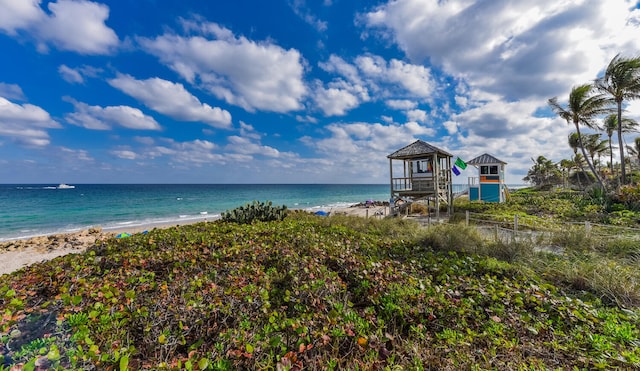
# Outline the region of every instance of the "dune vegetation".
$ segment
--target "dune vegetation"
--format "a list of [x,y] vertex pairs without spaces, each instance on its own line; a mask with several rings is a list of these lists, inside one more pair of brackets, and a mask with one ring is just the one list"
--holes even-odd
[[409,220],[388,218],[380,220],[341,216],[320,217],[301,212],[276,212],[272,221],[236,220],[230,212],[224,220],[152,231],[125,238],[99,241],[84,254],[69,255],[33,265],[1,278],[0,293],[0,371],[19,365],[24,370],[47,369],[101,369],[234,370],[238,369],[287,370],[503,369],[516,370],[572,369],[630,369],[640,367],[640,320],[637,264],[640,242],[629,238],[619,243],[565,230],[554,236],[561,252],[539,251],[534,241],[493,241],[462,221],[465,209],[497,220],[511,218],[516,212],[533,225],[553,225],[567,220],[605,218],[610,214],[591,198],[575,195],[524,191],[513,195],[509,204],[483,204],[460,201],[455,206],[461,213],[449,223],[424,228]]

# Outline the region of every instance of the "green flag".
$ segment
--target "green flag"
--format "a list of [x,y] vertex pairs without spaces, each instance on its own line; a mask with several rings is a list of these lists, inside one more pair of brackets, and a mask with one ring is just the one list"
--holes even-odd
[[458,157],[457,158],[455,162],[455,165],[463,170],[466,169],[467,165],[463,160]]

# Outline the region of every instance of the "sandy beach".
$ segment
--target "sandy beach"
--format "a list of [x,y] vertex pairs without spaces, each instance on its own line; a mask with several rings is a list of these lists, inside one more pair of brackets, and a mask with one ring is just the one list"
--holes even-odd
[[[93,246],[96,241],[114,237],[121,233],[127,233],[131,234],[138,233],[155,228],[166,228],[203,222],[200,220],[182,223],[174,223],[163,225],[143,226],[118,230],[110,230],[106,232],[99,228],[93,228],[73,233],[40,236],[27,239],[16,240],[0,243],[0,275],[9,274],[34,263],[51,260],[57,257],[74,253],[82,253],[89,247]],[[388,214],[388,207],[376,205],[367,207],[363,205],[356,205],[351,207],[335,208],[321,208],[313,212],[322,211],[331,215],[346,215],[364,217],[382,217]]]

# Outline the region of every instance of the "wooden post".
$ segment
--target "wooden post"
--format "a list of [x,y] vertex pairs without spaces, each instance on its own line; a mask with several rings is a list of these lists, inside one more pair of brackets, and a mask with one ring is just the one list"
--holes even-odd
[[470,212],[468,210],[465,212],[466,216],[466,224],[465,224],[468,228],[469,224],[470,216]]
[[393,209],[394,205],[393,206],[394,195],[393,174],[393,170],[392,161],[393,161],[390,157],[389,161],[390,173],[390,206],[389,204],[390,209],[390,213],[393,213]]
[[591,226],[589,221],[585,221],[585,233],[586,233],[588,237],[589,236],[591,231]]
[[517,232],[518,230],[518,215],[514,215],[514,231]]
[[434,182],[435,200],[436,213],[436,217],[439,221],[440,203],[439,200],[440,196],[439,179],[439,172],[438,153],[437,151],[432,154],[431,160],[433,165],[433,178]]

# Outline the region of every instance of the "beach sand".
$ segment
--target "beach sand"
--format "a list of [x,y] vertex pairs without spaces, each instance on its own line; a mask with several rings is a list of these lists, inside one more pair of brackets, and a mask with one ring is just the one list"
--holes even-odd
[[[93,228],[79,232],[35,237],[28,239],[16,240],[0,243],[0,276],[14,272],[26,266],[39,262],[51,260],[57,257],[74,253],[82,253],[88,248],[94,245],[96,241],[114,237],[121,233],[127,233],[131,234],[143,232],[145,230],[155,228],[168,228],[177,226],[202,222],[203,221],[188,221],[181,223],[172,223],[164,225],[154,225],[150,227],[144,227],[124,228],[120,230],[111,230],[106,232],[99,228]],[[359,205],[350,207],[320,209],[332,215],[347,215],[363,217],[382,217],[388,214],[388,207],[374,205],[369,207]]]

